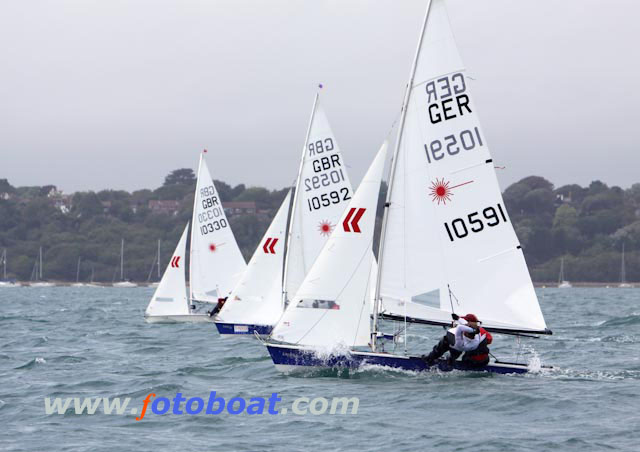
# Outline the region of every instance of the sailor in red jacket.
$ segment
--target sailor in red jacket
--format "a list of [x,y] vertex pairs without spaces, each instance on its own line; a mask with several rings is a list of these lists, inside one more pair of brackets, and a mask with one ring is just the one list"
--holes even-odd
[[[456,361],[458,357],[464,353],[471,359],[470,353],[475,352],[486,339],[486,335],[481,332],[488,334],[484,329],[479,327],[479,320],[475,315],[470,313],[460,317],[452,312],[453,324],[446,334],[433,349],[429,355],[423,355],[422,358],[429,366],[435,364],[438,359],[447,352],[449,352],[448,364],[451,365]],[[475,359],[471,362],[476,363]],[[488,348],[485,347],[487,351],[488,355]]]
[[485,367],[489,362],[489,355],[490,353],[488,345],[492,344],[492,335],[482,327],[479,327],[479,331],[480,343],[476,349],[468,351],[466,351],[462,357],[463,364],[472,367]]

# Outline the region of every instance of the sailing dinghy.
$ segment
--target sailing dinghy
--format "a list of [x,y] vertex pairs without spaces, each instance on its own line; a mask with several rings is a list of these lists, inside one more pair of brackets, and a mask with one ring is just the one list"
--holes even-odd
[[187,296],[185,274],[186,246],[189,225],[186,226],[172,258],[145,312],[145,321],[152,323],[177,322],[212,322],[214,318],[209,315],[210,304],[216,305],[220,298],[227,297],[246,269],[246,264],[230,227],[219,196],[204,158],[205,150],[200,157],[191,228],[189,256],[189,295]]
[[[290,307],[274,330],[267,346],[276,367],[283,371],[317,367],[355,367],[371,364],[416,371],[429,369],[429,365],[418,356],[385,353],[379,323],[381,317],[405,322],[450,326],[452,312],[461,315],[471,312],[478,316],[486,330],[515,335],[549,334],[531,280],[521,248],[503,202],[491,156],[477,116],[467,77],[455,44],[443,0],[430,0],[405,96],[391,169],[380,242],[373,320],[370,326],[362,314],[341,317],[339,322],[327,320],[337,315],[327,310]],[[346,232],[346,228],[335,231],[313,269],[295,299],[321,299],[327,304],[337,303],[344,313],[344,306],[359,307],[365,288],[350,281],[333,293],[322,290],[335,284],[332,280],[359,270],[346,253],[340,254],[348,241],[362,238]],[[481,370],[500,373],[523,373],[528,371],[527,364],[492,362]],[[360,186],[342,220],[348,223],[352,209],[372,209],[373,196],[363,200]],[[431,307],[418,302],[425,295],[434,295],[438,303]],[[373,234],[366,221],[360,221],[362,234]],[[453,369],[476,370],[455,361]],[[442,360],[433,365],[445,370],[452,369]],[[370,327],[370,339],[364,343],[364,332]],[[365,352],[356,348],[362,345],[369,347]]]
[[295,294],[334,228],[353,193],[342,154],[332,131],[326,115],[316,93],[303,149],[290,212],[287,238],[284,237],[288,211],[288,204],[286,199],[254,254],[242,280],[228,299],[215,321],[220,334],[269,334],[289,301],[288,296]]
[[215,319],[216,326],[220,334],[253,334],[268,335],[282,313],[282,283],[287,223],[291,201],[291,190],[285,197],[272,222],[261,240],[237,286],[233,289],[227,301]]
[[201,322],[208,321],[209,317],[206,313],[200,314],[192,314],[189,301],[187,294],[185,273],[186,259],[186,245],[189,227],[188,223],[182,234],[169,264],[166,269],[156,290],[145,312],[145,320],[150,323],[182,322],[186,321],[193,322]]

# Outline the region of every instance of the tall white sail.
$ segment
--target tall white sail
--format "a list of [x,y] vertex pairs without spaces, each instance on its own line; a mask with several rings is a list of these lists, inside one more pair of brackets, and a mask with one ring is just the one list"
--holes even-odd
[[285,290],[288,298],[293,297],[304,279],[331,233],[336,228],[338,221],[353,193],[343,158],[326,116],[316,95],[301,161],[292,210],[287,254],[285,266]]
[[186,244],[189,225],[187,224],[185,228],[169,263],[155,292],[145,312],[145,316],[164,316],[189,315],[189,302],[187,296],[185,278],[186,256]]
[[254,253],[240,281],[232,291],[227,301],[217,317],[218,321],[227,323],[259,325],[272,325],[276,323],[282,314],[282,291],[284,256],[287,224],[291,199],[291,191],[289,191]]
[[246,264],[238,246],[225,214],[220,197],[216,189],[202,152],[200,159],[194,205],[191,232],[190,255],[190,282],[191,298],[199,301],[216,302],[219,297],[227,296],[236,284],[246,268]]
[[371,304],[369,292],[373,258],[372,247],[378,197],[385,160],[387,146],[386,142],[379,151],[355,194],[348,204],[336,227],[273,332],[271,337],[284,342],[331,349],[342,346],[348,347],[366,345],[369,341]]
[[390,190],[390,195],[380,260],[379,294],[382,300],[410,303],[413,298],[437,290],[440,295],[440,311],[461,313],[474,312],[481,320],[517,328],[542,330],[546,327],[522,252],[503,201],[488,146],[477,116],[477,108],[470,91],[470,83],[456,47],[443,0],[432,0],[416,57],[415,68],[405,103],[405,117],[400,129]]

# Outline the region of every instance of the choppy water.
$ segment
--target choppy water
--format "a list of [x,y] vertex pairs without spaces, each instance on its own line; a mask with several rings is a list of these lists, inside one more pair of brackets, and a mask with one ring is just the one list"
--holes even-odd
[[[556,366],[552,369],[518,377],[460,372],[415,374],[371,368],[347,376],[323,375],[296,377],[277,374],[264,347],[252,338],[220,339],[212,325],[146,325],[141,315],[152,292],[148,289],[66,288],[0,288],[0,449],[12,451],[213,450],[225,451],[354,450],[412,451],[421,450],[528,451],[640,450],[640,289],[542,289],[538,291],[544,314],[554,336],[526,342],[521,359]],[[132,415],[44,415],[44,397],[132,397],[131,406],[140,406],[148,392],[172,398],[176,392],[206,398],[212,389],[228,399],[235,396],[256,397],[279,393],[284,407],[296,397],[359,397],[360,403],[357,415],[196,415],[148,415],[138,423]],[[428,349],[441,336],[441,328],[413,327],[408,337],[410,349]],[[515,357],[515,339],[500,335],[491,351],[504,358]]]

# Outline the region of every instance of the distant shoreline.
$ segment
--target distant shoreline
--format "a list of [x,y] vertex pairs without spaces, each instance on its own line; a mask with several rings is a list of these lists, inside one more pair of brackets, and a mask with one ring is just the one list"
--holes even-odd
[[[575,282],[571,281],[570,283],[573,288],[618,288],[621,282]],[[558,288],[558,282],[534,282],[534,287],[539,288]],[[627,284],[640,288],[640,283],[628,282]]]
[[[571,281],[572,288],[619,288],[620,282],[575,282]],[[92,283],[79,283],[83,286],[76,286],[79,287],[116,287],[117,282],[115,283],[94,282]],[[533,282],[535,288],[558,288],[558,282]],[[62,287],[74,287],[75,282],[61,281],[45,281],[53,286]],[[148,282],[139,282],[131,281],[135,286],[129,288],[142,287],[156,287],[158,283]],[[29,287],[35,283],[27,281],[14,281],[13,286]],[[640,288],[640,283],[629,282],[628,284],[632,285],[634,287]],[[1,280],[0,282],[0,287],[3,287]],[[118,287],[122,289],[127,287]]]

